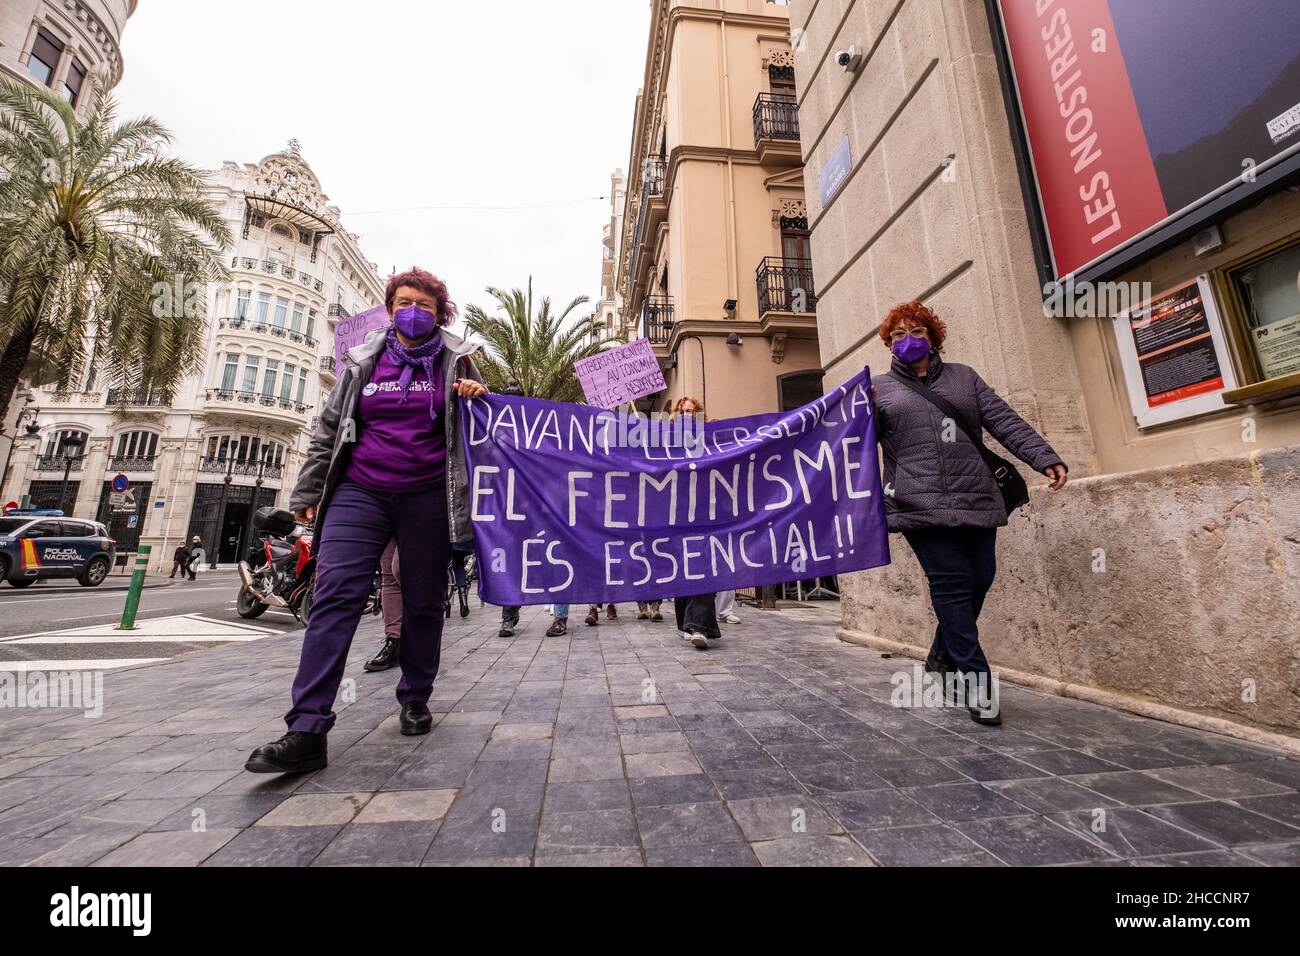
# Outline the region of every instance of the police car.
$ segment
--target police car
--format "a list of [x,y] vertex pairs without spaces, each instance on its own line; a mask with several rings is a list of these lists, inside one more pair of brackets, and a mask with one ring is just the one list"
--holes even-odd
[[102,523],[66,517],[57,508],[24,511],[8,510],[0,515],[0,577],[13,587],[23,588],[45,578],[75,578],[82,586],[95,587],[102,583],[114,564],[116,544]]

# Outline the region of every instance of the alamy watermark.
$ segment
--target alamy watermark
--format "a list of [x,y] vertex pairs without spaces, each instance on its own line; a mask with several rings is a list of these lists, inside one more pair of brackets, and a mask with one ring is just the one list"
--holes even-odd
[[103,671],[22,671],[16,672],[0,671],[0,710],[11,708],[26,708],[37,709],[60,708],[82,710],[85,718],[97,718],[103,715]]
[[948,671],[940,674],[925,671],[918,662],[909,670],[896,671],[890,677],[890,683],[895,687],[890,696],[891,706],[904,709],[921,708],[962,707],[979,710],[989,717],[996,716],[1000,710],[999,680],[996,674],[989,673]]
[[1132,312],[1154,296],[1151,282],[1103,282],[1077,281],[1068,276],[1064,282],[1048,282],[1042,288],[1044,314],[1050,317],[1071,318],[1113,317]]

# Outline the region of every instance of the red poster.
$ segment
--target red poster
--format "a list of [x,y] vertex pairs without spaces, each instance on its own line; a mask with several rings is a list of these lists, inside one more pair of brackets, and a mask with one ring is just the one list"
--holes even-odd
[[1058,276],[1071,273],[1168,216],[1107,0],[1008,0],[1002,8],[1041,199]]

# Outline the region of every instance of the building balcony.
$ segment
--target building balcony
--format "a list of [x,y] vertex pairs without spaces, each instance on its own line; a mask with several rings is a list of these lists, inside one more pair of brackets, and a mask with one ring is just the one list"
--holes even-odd
[[231,317],[219,319],[219,329],[264,335],[274,338],[285,339],[310,351],[314,351],[319,346],[319,340],[298,330],[265,322],[257,322],[247,317]]
[[84,467],[84,456],[43,455],[36,458],[35,470],[42,471],[63,473],[67,468],[72,473],[80,473]]
[[95,391],[58,390],[47,394],[47,401],[52,404],[69,405],[94,406],[98,407],[102,404],[104,396],[103,392]]
[[108,465],[109,470],[116,472],[151,472],[155,470],[156,456],[111,456]]
[[318,367],[321,372],[330,377],[334,377],[336,373],[336,359],[332,356],[324,356],[319,359]]
[[344,318],[349,318],[352,314],[339,303],[335,302],[328,305],[327,312],[327,317],[331,319]]
[[631,249],[629,274],[633,288],[640,281],[642,272],[652,259],[660,227],[668,217],[668,205],[666,191],[666,162],[658,157],[645,160]]
[[199,460],[198,472],[206,474],[230,475],[234,477],[248,477],[278,480],[283,476],[283,467],[279,465],[269,464],[259,460],[235,459],[224,457],[204,457]]
[[107,397],[107,405],[112,406],[139,407],[169,407],[172,403],[172,393],[156,389],[151,390],[141,389],[118,389],[109,389]]
[[755,144],[761,164],[774,166],[802,166],[797,100],[796,96],[785,94],[759,93],[753,107],[753,117]]
[[302,425],[309,406],[301,402],[252,391],[213,388],[206,391],[206,406],[209,413],[223,414],[227,413],[240,416],[265,418]]
[[273,260],[263,260],[242,256],[233,256],[231,260],[231,268],[240,270],[263,273],[269,275],[282,275],[288,279],[295,280],[305,287],[312,288],[318,293],[323,291],[324,281],[305,271],[296,269],[289,265]]
[[644,301],[642,309],[642,328],[644,336],[654,346],[658,347],[666,345],[675,322],[673,299],[669,296],[650,296]]
[[816,334],[816,294],[811,260],[765,257],[756,270],[756,281],[758,308],[761,330],[765,333]]

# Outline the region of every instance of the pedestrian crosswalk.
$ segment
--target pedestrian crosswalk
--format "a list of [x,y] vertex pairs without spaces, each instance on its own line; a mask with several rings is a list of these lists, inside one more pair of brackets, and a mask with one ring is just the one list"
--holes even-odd
[[[283,629],[244,622],[224,621],[194,613],[137,620],[137,627],[129,631],[117,630],[114,624],[105,623],[16,635],[0,639],[0,671],[23,671],[85,669],[111,669],[167,661],[170,657],[116,657],[111,654],[114,646],[154,645],[184,645],[252,642],[283,633]],[[88,646],[89,659],[77,660],[56,657],[48,660],[32,660],[24,650],[33,646],[83,646]]]

